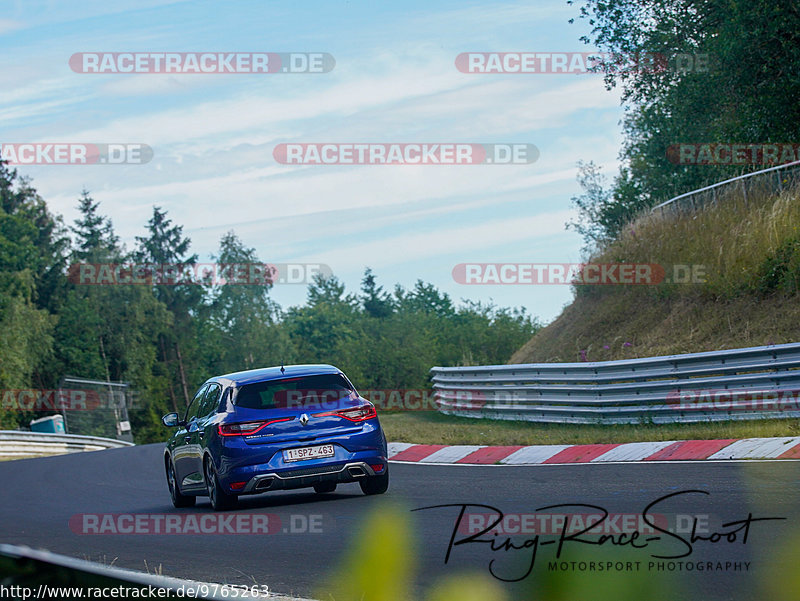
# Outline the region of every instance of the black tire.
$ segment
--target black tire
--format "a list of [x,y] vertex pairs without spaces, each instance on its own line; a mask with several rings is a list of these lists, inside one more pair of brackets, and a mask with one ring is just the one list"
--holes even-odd
[[173,505],[177,508],[182,508],[191,507],[195,505],[196,500],[195,496],[184,495],[180,492],[175,475],[174,466],[169,458],[166,462],[166,473],[167,481]]
[[315,492],[320,494],[327,493],[331,493],[335,491],[337,486],[337,482],[320,482],[313,485]]
[[233,509],[237,505],[238,499],[238,495],[233,495],[224,490],[220,484],[211,460],[207,459],[205,462],[205,467],[204,471],[207,488],[212,507],[216,511],[221,511]]
[[368,477],[359,481],[362,492],[366,495],[372,495],[383,494],[388,490],[389,482],[389,478],[388,465],[384,474],[377,476]]

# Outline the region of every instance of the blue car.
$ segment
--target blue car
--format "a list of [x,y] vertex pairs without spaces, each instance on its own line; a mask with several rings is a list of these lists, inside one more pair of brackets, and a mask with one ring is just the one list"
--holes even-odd
[[338,369],[329,365],[294,365],[244,371],[211,378],[202,385],[182,417],[175,412],[162,417],[163,424],[177,429],[165,445],[164,464],[169,490],[175,507],[194,506],[197,496],[208,496],[215,511],[235,508],[239,495],[312,487],[318,493],[332,493],[339,483],[358,482],[365,495],[386,493],[389,482],[386,439],[373,405],[359,395],[347,377]]

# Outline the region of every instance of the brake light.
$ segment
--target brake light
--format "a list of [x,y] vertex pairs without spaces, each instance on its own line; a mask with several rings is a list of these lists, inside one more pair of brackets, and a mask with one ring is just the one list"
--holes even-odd
[[255,434],[267,426],[276,423],[288,421],[294,418],[289,417],[265,421],[261,421],[241,423],[226,423],[218,425],[218,434],[222,436],[252,435]]
[[343,409],[327,412],[314,414],[315,417],[332,416],[342,417],[343,418],[353,422],[358,422],[367,420],[377,416],[376,410],[372,404],[367,404],[356,407]]

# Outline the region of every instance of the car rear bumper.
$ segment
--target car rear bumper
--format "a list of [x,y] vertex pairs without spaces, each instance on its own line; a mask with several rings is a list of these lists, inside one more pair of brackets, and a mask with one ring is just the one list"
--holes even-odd
[[324,482],[343,483],[354,482],[367,477],[383,474],[387,468],[385,459],[379,461],[383,466],[383,470],[379,473],[375,472],[369,463],[359,461],[329,465],[322,464],[309,467],[262,474],[254,477],[249,481],[240,494],[252,494],[276,490],[283,490],[310,487],[315,484]]
[[[221,453],[221,462],[216,466],[220,483],[232,493],[239,494],[257,493],[275,490],[309,487],[320,482],[354,482],[360,479],[384,473],[380,470],[376,472],[371,466],[382,465],[387,469],[388,462],[385,438],[377,423],[365,425],[365,431],[344,438],[331,436],[310,441],[283,441],[272,444],[252,445],[237,439],[226,440]],[[284,458],[283,451],[290,448],[331,444],[334,448],[333,456],[291,461]]]

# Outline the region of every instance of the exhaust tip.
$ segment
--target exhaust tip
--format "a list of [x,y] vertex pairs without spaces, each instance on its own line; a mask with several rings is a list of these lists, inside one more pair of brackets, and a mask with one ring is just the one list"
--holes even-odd
[[257,490],[264,490],[269,489],[272,485],[274,479],[271,477],[260,480],[257,484],[255,488]]
[[357,466],[353,466],[348,468],[348,472],[352,478],[357,478],[366,476],[366,473],[362,467]]

